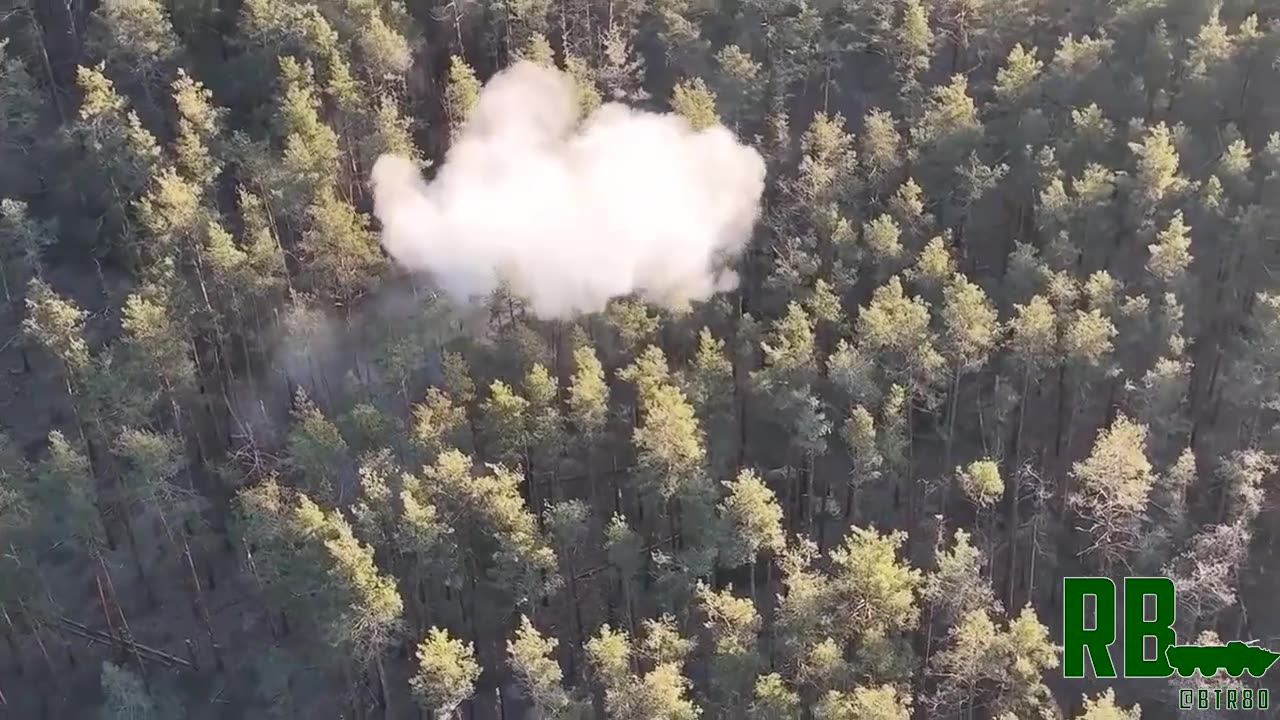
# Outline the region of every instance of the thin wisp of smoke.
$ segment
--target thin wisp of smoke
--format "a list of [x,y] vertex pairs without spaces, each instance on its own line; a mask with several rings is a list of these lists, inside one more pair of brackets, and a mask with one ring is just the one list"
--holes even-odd
[[611,299],[632,294],[667,307],[680,307],[736,286],[737,276],[730,268],[748,242],[758,215],[766,168],[760,155],[721,126],[696,131],[680,116],[645,112],[615,103],[606,104],[580,122],[573,79],[559,70],[521,61],[490,79],[435,178],[429,184],[409,159],[384,154],[371,171],[375,214],[381,222],[383,247],[407,270],[429,274],[451,298],[465,303],[486,297],[503,282],[542,318],[564,318],[602,310]]

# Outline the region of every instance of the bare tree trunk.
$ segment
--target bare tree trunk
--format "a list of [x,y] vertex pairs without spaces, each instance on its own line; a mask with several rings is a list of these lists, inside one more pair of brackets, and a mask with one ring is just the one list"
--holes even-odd
[[131,557],[135,565],[136,573],[145,593],[149,607],[155,607],[156,599],[141,559],[132,523],[129,519],[128,508],[121,508],[121,518],[124,523]]
[[958,407],[958,400],[961,376],[961,369],[957,363],[954,372],[947,422],[947,434],[944,454],[945,458],[943,472],[950,472],[954,469],[952,464],[955,423]]
[[1006,599],[1006,607],[1011,608],[1015,607],[1014,600],[1016,571],[1017,565],[1017,540],[1019,529],[1019,499],[1021,475],[1021,466],[1017,466],[1009,479],[1010,484],[1008,500],[1009,504],[1008,517],[1008,562],[1007,567],[1008,577]]
[[627,624],[631,634],[634,637],[636,633],[637,627],[633,598],[630,585],[630,579],[620,574],[620,582],[624,600],[625,607],[625,611],[627,615]]
[[812,536],[814,527],[814,460],[812,451],[806,450],[803,460],[804,464],[803,470],[805,483],[804,492],[804,504],[801,509],[805,522],[806,536]]
[[1063,451],[1063,444],[1064,436],[1068,431],[1066,420],[1068,405],[1067,391],[1068,387],[1067,378],[1067,368],[1065,362],[1058,367],[1058,398],[1057,425],[1055,437],[1055,458],[1060,459]]
[[56,80],[49,57],[45,40],[44,30],[34,12],[30,12],[29,17],[40,53],[42,68],[46,76],[47,85],[51,100],[57,114],[60,126],[66,122],[65,112],[59,94]]
[[[250,572],[253,576],[260,593],[265,594],[265,586],[257,570],[252,553],[247,546],[245,550],[246,559]],[[283,637],[275,625],[273,613],[269,608],[266,614],[267,623],[274,640]]]
[[375,657],[375,669],[381,694],[381,702],[383,710],[383,718],[389,718],[395,717],[391,704],[391,694],[384,667],[381,653],[379,652]]
[[119,602],[117,593],[110,573],[103,560],[102,555],[98,554],[99,563],[105,576],[110,597],[120,620],[121,636],[127,647],[132,649],[134,659],[138,667],[139,675],[149,693],[151,688],[147,674],[136,644],[133,639],[127,619]]
[[56,677],[57,673],[40,631],[41,625],[40,621],[32,616],[24,601],[20,600],[20,607],[24,616],[28,618],[31,622],[33,627],[33,636],[49,671],[51,677]]
[[0,616],[2,616],[5,622],[4,636],[11,652],[17,676],[22,676],[25,672],[20,651],[16,639],[16,630],[9,614],[3,604],[0,604]]
[[567,560],[568,578],[571,606],[571,635],[572,643],[569,649],[569,676],[577,679],[578,671],[582,664],[577,659],[578,649],[584,647],[584,626],[580,601],[578,595],[575,565],[571,559]]
[[101,575],[95,569],[95,582],[101,609],[102,609],[107,626],[109,635],[116,643],[118,652],[123,654],[123,645],[120,641],[119,635],[116,631],[115,624],[110,612],[104,591]]
[[205,601],[199,576],[194,564],[190,547],[185,536],[183,542],[184,555],[190,572],[195,603],[197,612],[208,636],[211,652],[214,658],[216,671],[222,672],[223,664],[213,630],[210,615]]
[[1025,368],[1021,394],[1019,404],[1019,411],[1017,428],[1014,439],[1013,448],[1013,458],[1015,466],[1021,464],[1021,445],[1031,376],[1031,366],[1028,364]]

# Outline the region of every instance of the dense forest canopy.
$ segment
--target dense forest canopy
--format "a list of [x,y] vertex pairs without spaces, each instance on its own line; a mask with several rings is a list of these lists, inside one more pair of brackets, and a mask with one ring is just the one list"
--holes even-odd
[[[1060,661],[1063,576],[1162,575],[1175,581],[1181,642],[1280,638],[1276,474],[1280,442],[1280,178],[1280,3],[1266,0],[0,0],[0,651],[0,718],[538,718],[823,720],[1216,718],[1235,713],[1176,708],[1176,689],[1264,683],[1263,679],[1063,680]],[[565,72],[580,121],[613,101],[667,117],[679,133],[731,133],[764,162],[759,216],[742,249],[726,257],[739,283],[679,304],[627,292],[593,313],[548,313],[504,283],[473,304],[439,291],[451,278],[411,271],[386,254],[369,177],[384,154],[433,179],[443,172],[491,78],[522,61]],[[627,216],[645,224],[629,241],[688,231],[639,184]],[[687,159],[670,152],[634,161],[660,167]],[[603,272],[608,258],[566,272]]]

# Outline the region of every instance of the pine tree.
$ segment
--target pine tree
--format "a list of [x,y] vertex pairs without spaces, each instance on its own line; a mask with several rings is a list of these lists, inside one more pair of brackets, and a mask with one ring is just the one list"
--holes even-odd
[[1154,277],[1163,282],[1175,287],[1190,265],[1193,257],[1190,252],[1191,240],[1190,234],[1191,228],[1186,225],[1180,211],[1174,214],[1166,228],[1157,234],[1156,242],[1148,246],[1150,257],[1146,267]]
[[920,594],[928,604],[937,620],[944,625],[952,625],[962,617],[974,611],[994,609],[995,601],[991,586],[981,571],[987,560],[982,552],[971,544],[969,532],[959,529],[954,533],[954,543],[951,549],[937,553],[937,568],[925,577]]
[[575,349],[573,354],[575,369],[569,389],[568,400],[571,421],[578,433],[582,435],[587,449],[603,433],[608,416],[609,389],[605,381],[604,370],[594,350],[586,345]]
[[159,97],[171,79],[181,53],[181,45],[164,5],[154,0],[107,0],[95,10],[89,24],[88,43],[91,54],[105,63],[109,74],[125,85],[149,110],[158,109]]
[[373,550],[356,539],[350,526],[341,515],[332,512],[327,518],[330,528],[324,541],[329,563],[328,573],[338,594],[337,605],[343,609],[330,623],[328,627],[330,642],[359,662],[375,661],[381,667],[380,655],[395,639],[400,629],[403,604],[393,578],[381,573],[374,562]]
[[[25,165],[18,158],[32,152],[43,142],[38,131],[43,111],[43,101],[39,94],[37,83],[20,56],[15,55],[9,47],[7,38],[0,46],[0,101],[0,147],[1,157],[18,165]],[[5,175],[5,185],[0,185],[7,193],[13,179]]]
[[748,717],[752,720],[797,720],[800,716],[800,700],[797,694],[785,685],[780,675],[776,673],[759,676],[756,681],[752,702],[748,710]]
[[891,175],[902,163],[901,150],[903,142],[891,113],[877,108],[871,108],[863,118],[864,127],[859,137],[858,157],[864,175],[873,186],[879,187],[883,179]]
[[122,319],[125,346],[142,364],[149,376],[158,380],[161,388],[170,395],[170,399],[175,403],[195,383],[196,371],[192,357],[193,351],[183,326],[183,318],[175,317],[174,308],[179,305],[164,286],[144,286],[142,292],[130,295],[123,308]]
[[423,709],[444,718],[454,714],[460,705],[474,694],[476,682],[480,675],[480,666],[476,663],[473,646],[451,637],[447,631],[440,628],[432,628],[417,648],[417,673],[411,677],[410,684],[416,698]]
[[859,489],[880,477],[885,459],[878,446],[875,416],[862,405],[855,405],[841,428],[841,434],[852,461],[852,467],[848,480],[849,486],[846,498],[844,515],[847,520],[853,515],[856,502],[855,495]]
[[531,439],[526,419],[529,414],[529,401],[515,392],[510,386],[496,379],[489,388],[489,397],[481,406],[482,426],[485,430],[486,442],[491,454],[497,459],[506,463],[527,463],[526,455]]
[[15,446],[9,435],[0,432],[0,533],[10,533],[25,526],[30,510],[24,489],[30,470],[26,461]]
[[739,567],[745,564],[751,567],[751,584],[753,599],[756,587],[755,570],[759,553],[765,551],[777,554],[785,550],[785,539],[782,525],[783,513],[774,493],[753,470],[747,469],[740,472],[734,481],[724,483],[729,492],[720,505],[721,518],[728,525],[726,546],[722,551],[722,558],[728,567]]
[[638,465],[644,474],[646,486],[664,500],[670,499],[688,485],[700,480],[706,456],[705,438],[692,407],[681,390],[669,384],[658,384],[643,402],[643,422],[633,433],[633,443],[638,453]]
[[89,461],[82,450],[70,442],[58,431],[50,431],[48,438],[48,456],[35,467],[35,476],[39,482],[36,498],[42,523],[51,531],[56,529],[65,537],[72,537],[88,555],[95,556],[108,546],[109,540],[103,520],[98,509],[98,496]]
[[525,376],[523,385],[524,395],[528,398],[527,419],[527,432],[534,459],[540,470],[554,476],[559,458],[568,440],[563,418],[559,404],[559,385],[544,366],[536,362]]
[[300,243],[308,269],[305,279],[312,291],[341,305],[348,304],[372,287],[384,268],[384,260],[377,239],[369,226],[369,219],[349,203],[336,195],[331,188],[326,186],[320,190],[306,210],[307,226]]
[[691,643],[679,637],[668,620],[650,621],[646,624],[647,634],[640,648],[647,659],[654,663],[653,669],[640,676],[631,675],[630,664],[634,649],[631,640],[626,633],[616,633],[606,624],[586,645],[587,653],[596,674],[604,687],[604,702],[608,717],[614,720],[640,720],[645,717],[665,720],[696,720],[702,712],[687,696],[691,682],[679,670],[685,655],[691,648]]
[[106,241],[105,246],[95,246],[95,250],[104,255],[109,248],[127,259],[133,259],[130,249],[123,245],[121,235],[129,229],[129,210],[134,199],[139,196],[150,181],[154,170],[160,161],[161,150],[154,136],[144,128],[138,114],[127,109],[129,104],[117,92],[113,83],[105,74],[102,66],[77,68],[77,82],[82,98],[77,119],[71,131],[83,150],[83,169],[79,185],[86,194],[90,212],[105,213],[102,238],[95,238],[94,243]]
[[937,290],[943,287],[957,272],[955,261],[942,236],[935,236],[929,240],[918,256],[915,264],[907,273],[907,277],[922,288],[932,292],[936,296]]
[[944,291],[942,348],[944,354],[951,363],[953,374],[951,393],[951,403],[948,413],[947,447],[945,461],[950,465],[961,378],[964,374],[981,368],[997,344],[999,326],[995,309],[982,289],[957,273]]
[[718,702],[725,713],[741,713],[750,699],[753,679],[761,660],[757,652],[757,637],[762,623],[753,600],[735,597],[728,589],[717,592],[700,583],[696,593],[700,608],[706,619],[704,623],[710,637],[712,650],[712,683],[716,690]]
[[142,679],[128,669],[115,665],[107,660],[102,663],[101,684],[105,696],[102,708],[102,716],[104,720],[159,720],[163,717],[173,717],[164,715],[158,704],[152,697]]
[[671,105],[674,112],[687,120],[692,130],[699,131],[719,125],[720,120],[716,112],[716,96],[700,77],[692,80],[678,83],[673,90]]
[[1020,42],[1010,50],[1003,67],[998,71],[995,89],[996,94],[1000,101],[1013,108],[1020,108],[1028,103],[1038,86],[1039,77],[1043,69],[1043,63],[1036,58],[1035,48],[1025,49]]
[[733,374],[733,364],[726,353],[724,341],[714,337],[709,328],[705,327],[698,333],[698,347],[687,373],[688,394],[696,409],[701,426],[707,430],[709,464],[715,474],[727,472],[734,459],[733,454],[737,444],[735,409],[735,382]]
[[472,476],[472,459],[455,450],[443,452],[413,483],[412,493],[421,505],[431,504],[442,517],[456,518],[448,524],[455,529],[453,539],[462,555],[463,564],[473,582],[491,577],[516,606],[529,606],[557,588],[560,582],[555,554],[539,533],[537,517],[529,511],[520,492],[521,478],[502,465],[489,466],[487,474]]
[[441,516],[440,512],[421,484],[408,480],[402,480],[402,488],[399,495],[400,514],[394,530],[393,541],[398,551],[407,558],[408,569],[404,574],[405,584],[418,592],[405,595],[411,607],[416,607],[416,601],[430,602],[428,581],[436,581],[455,589],[460,583],[460,551],[454,542],[454,530]]
[[919,0],[907,0],[903,5],[900,21],[893,36],[890,53],[901,88],[901,93],[909,104],[913,104],[912,99],[918,92],[920,75],[927,71],[930,64],[932,47],[935,39],[928,21],[928,8]]
[[562,685],[563,676],[560,668],[553,656],[559,641],[541,635],[526,616],[522,616],[520,625],[513,639],[507,643],[508,662],[521,684],[535,710],[537,718],[560,718],[570,712],[575,703]]
[[907,297],[899,276],[893,276],[888,282],[876,289],[870,304],[862,308],[857,320],[857,338],[859,347],[881,358],[890,379],[911,389],[913,394],[922,396],[930,393],[937,382],[946,360],[936,348],[934,335],[929,328],[929,306],[919,297]]
[[[307,227],[312,207],[332,206],[336,200],[322,204],[322,195],[336,177],[341,151],[337,134],[322,119],[319,113],[320,100],[313,67],[310,62],[301,62],[290,56],[279,57],[279,78],[283,88],[278,105],[277,132],[283,140],[283,158],[278,171],[283,192],[282,211],[296,227]],[[315,242],[326,242],[322,237]]]
[[1141,720],[1141,708],[1136,705],[1126,709],[1116,703],[1114,691],[1109,688],[1095,698],[1084,697],[1084,705],[1081,713],[1077,716],[1077,720]]
[[63,299],[43,280],[36,278],[29,284],[26,297],[27,315],[23,320],[22,329],[25,336],[56,358],[60,365],[68,393],[74,396],[73,388],[89,368],[91,360],[89,349],[84,337],[87,314],[74,303]]
[[715,57],[718,72],[715,76],[715,93],[721,114],[736,128],[754,128],[761,122],[763,113],[763,94],[762,79],[764,67],[742,48],[734,44],[723,46]]
[[370,168],[377,158],[384,154],[392,154],[406,158],[424,167],[430,165],[429,161],[424,160],[414,140],[413,132],[417,124],[413,117],[404,115],[402,98],[390,91],[384,91],[380,96],[371,118],[372,130],[362,142],[360,149],[363,167]]
[[878,265],[893,270],[904,253],[901,229],[889,214],[881,214],[865,226],[863,230],[863,241]]
[[1034,295],[1027,304],[1014,304],[1014,318],[1008,323],[1009,335],[1008,346],[1022,368],[1022,378],[1019,396],[1018,424],[1014,442],[1015,460],[1021,460],[1022,438],[1032,381],[1037,380],[1058,356],[1058,339],[1057,335],[1058,319],[1050,302],[1043,295]]
[[27,283],[41,272],[41,255],[46,247],[53,243],[55,239],[53,222],[31,217],[27,203],[18,200],[0,199],[0,259],[4,266],[0,270],[0,283],[3,287],[6,301],[15,301],[15,292],[20,294]]
[[914,628],[919,617],[914,595],[923,578],[922,573],[899,560],[897,553],[906,538],[901,532],[882,534],[872,530],[853,527],[842,544],[831,550],[834,625],[843,633],[855,633],[861,648],[872,651],[892,635]]
[[1154,480],[1151,464],[1146,456],[1147,428],[1120,415],[1110,426],[1100,431],[1089,457],[1073,465],[1072,476],[1077,486],[1068,501],[1086,520],[1091,543],[1087,551],[1098,556],[1104,567],[1112,567],[1133,551],[1139,540],[1141,514],[1145,511]]
[[604,538],[604,547],[608,563],[615,572],[622,597],[621,605],[626,608],[626,618],[629,625],[635,627],[635,599],[634,595],[644,563],[644,556],[641,538],[628,524],[625,518],[615,513],[605,527]]
[[460,446],[460,434],[467,424],[466,409],[456,404],[445,392],[433,387],[428,389],[423,400],[414,406],[411,436],[416,445],[425,453],[427,459],[433,459],[448,448]]
[[829,691],[814,710],[814,717],[823,720],[906,720],[911,717],[912,704],[910,698],[900,694],[892,684],[874,687],[858,687],[850,692]]
[[981,508],[989,507],[999,500],[1005,490],[1005,483],[1000,474],[999,466],[995,461],[988,459],[974,460],[962,469],[957,469],[957,478],[962,489],[967,497]]
[[454,55],[451,59],[444,101],[445,111],[454,137],[460,132],[479,101],[480,84],[474,71],[461,56]]
[[1252,533],[1246,522],[1211,524],[1189,539],[1184,550],[1161,569],[1161,573],[1171,578],[1179,595],[1178,627],[1180,632],[1192,633],[1201,629],[1221,612],[1237,604],[1239,596],[1239,571],[1247,560]]
[[140,506],[139,517],[163,528],[163,537],[173,548],[175,555],[181,554],[179,539],[185,528],[192,528],[199,520],[199,515],[205,503],[203,498],[181,483],[179,477],[187,465],[178,438],[145,430],[125,429],[116,439],[112,446],[113,453],[123,461],[126,469],[121,478],[120,499],[127,511]]
[[976,106],[970,95],[966,76],[957,74],[952,77],[949,83],[935,87],[927,99],[923,112],[911,132],[913,146],[930,149],[929,159],[939,167],[953,167],[962,158],[968,155],[971,148],[981,139],[983,127],[979,119]]
[[930,671],[938,680],[938,688],[928,702],[936,709],[973,707],[980,702],[991,702],[998,717],[1006,713],[1019,717],[1040,713],[1048,709],[1051,695],[1041,679],[1044,672],[1057,666],[1059,648],[1050,642],[1048,629],[1039,623],[1030,607],[1025,609],[1003,631],[997,628],[987,608],[968,611],[950,631],[948,647],[931,658]]
[[1178,174],[1179,158],[1170,130],[1164,123],[1159,123],[1146,131],[1140,142],[1130,143],[1129,148],[1136,160],[1135,185],[1136,210],[1144,216],[1150,213],[1169,195],[1181,191],[1186,185],[1186,181]]
[[295,398],[294,411],[295,426],[290,433],[288,455],[290,464],[301,474],[303,486],[320,498],[341,497],[345,489],[343,485],[351,460],[348,453],[348,447],[339,430],[308,397],[305,391],[300,388]]

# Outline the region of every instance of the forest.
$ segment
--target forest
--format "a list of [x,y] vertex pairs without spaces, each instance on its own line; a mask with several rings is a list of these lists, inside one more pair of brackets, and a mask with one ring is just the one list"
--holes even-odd
[[[1064,679],[1062,578],[1164,576],[1175,582],[1180,643],[1249,641],[1280,650],[1280,520],[1273,491],[1280,460],[1280,160],[1280,1],[1255,0],[0,0],[0,718],[19,720],[389,719],[1108,720],[1240,717],[1240,712],[1178,709],[1179,689],[1267,685],[1266,678]],[[614,103],[665,116],[685,133],[730,132],[764,167],[757,218],[731,264],[739,280],[686,303],[660,304],[637,288],[586,312],[542,313],[522,289],[502,282],[474,302],[441,291],[451,278],[415,271],[388,254],[370,178],[377,159],[391,154],[431,177],[448,164],[495,75],[532,64],[569,79],[581,122]],[[684,221],[640,202],[630,209],[659,233]]]

